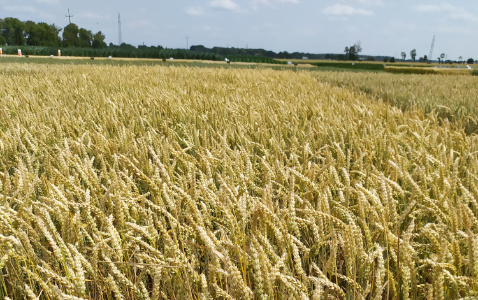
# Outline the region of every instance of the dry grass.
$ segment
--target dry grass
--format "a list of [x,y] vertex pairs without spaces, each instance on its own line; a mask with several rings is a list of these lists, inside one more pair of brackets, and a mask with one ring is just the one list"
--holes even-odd
[[2,275],[0,298],[91,299],[268,299],[379,299],[383,298],[418,299],[449,299],[478,295],[478,189],[477,138],[421,112],[399,110],[361,94],[318,81],[315,74],[306,72],[149,67],[53,66],[0,65],[0,203],[0,268]]

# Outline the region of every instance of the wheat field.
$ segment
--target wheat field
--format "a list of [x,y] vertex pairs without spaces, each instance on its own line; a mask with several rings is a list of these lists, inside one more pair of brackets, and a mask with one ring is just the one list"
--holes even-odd
[[478,297],[478,139],[455,123],[415,109],[403,110],[361,92],[333,85],[312,72],[174,67],[140,67],[1,64],[0,75],[0,299],[432,299],[454,299]]
[[[435,113],[437,117],[449,120],[464,128],[466,133],[478,133],[478,110],[476,104],[478,92],[478,76],[444,75],[424,75],[409,74],[405,76],[393,74],[376,73],[328,72],[314,72],[316,77],[321,81],[352,90],[362,92],[378,100],[387,102],[404,110],[413,110],[424,114]],[[438,69],[438,71],[464,71],[462,70]]]

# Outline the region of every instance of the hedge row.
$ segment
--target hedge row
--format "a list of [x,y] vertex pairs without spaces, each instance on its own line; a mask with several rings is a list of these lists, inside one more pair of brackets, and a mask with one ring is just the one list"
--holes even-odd
[[[58,56],[58,50],[61,50],[61,56],[68,56],[91,57],[104,57],[141,58],[170,59],[168,58],[195,60],[203,60],[218,61],[223,60],[227,57],[212,53],[204,53],[191,51],[180,49],[156,49],[152,48],[124,49],[117,47],[109,47],[100,49],[84,48],[64,48],[52,47],[30,46],[24,46],[20,47],[14,46],[3,46],[3,54],[17,54],[18,49],[21,49],[23,55],[54,56]],[[278,61],[274,59],[266,57],[250,56],[245,55],[243,56],[233,56],[227,58],[232,62],[250,62],[257,63],[280,64],[285,64],[285,62]]]

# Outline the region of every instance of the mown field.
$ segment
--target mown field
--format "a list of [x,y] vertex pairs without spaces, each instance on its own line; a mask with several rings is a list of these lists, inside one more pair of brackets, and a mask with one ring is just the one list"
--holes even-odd
[[363,74],[261,69],[230,69],[169,66],[57,65],[2,63],[0,71],[0,299],[408,299],[454,299],[478,297],[478,139],[474,133],[465,131],[468,120],[475,117],[476,77],[423,75]]

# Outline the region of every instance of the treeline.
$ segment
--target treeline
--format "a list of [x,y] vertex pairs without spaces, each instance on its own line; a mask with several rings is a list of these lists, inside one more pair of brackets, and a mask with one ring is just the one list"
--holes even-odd
[[[44,56],[57,55],[59,49],[64,57],[65,56],[96,57],[106,57],[141,58],[146,58],[167,59],[171,58],[178,59],[216,60],[224,60],[223,56],[207,53],[193,53],[184,49],[164,49],[160,47],[145,47],[141,46],[137,48],[130,45],[124,44],[120,46],[113,45],[103,48],[90,48],[68,47],[53,47],[31,46],[24,46],[20,47],[23,55],[33,55]],[[16,55],[19,48],[19,46],[3,46],[3,54],[9,54]]]
[[[138,46],[138,48],[124,43],[120,46],[110,44],[107,48],[86,48],[68,47],[64,48],[56,47],[28,46],[22,46],[21,49],[23,55],[49,56],[54,55],[55,57],[60,49],[63,56],[96,57],[107,57],[138,58],[150,58],[168,60],[171,58],[175,59],[224,61],[227,57],[230,62],[248,62],[257,63],[280,64],[285,64],[284,62],[278,61],[272,58],[256,56],[239,55],[237,56],[223,56],[218,54],[210,53],[195,52],[183,49],[165,49],[160,46],[154,47]],[[18,46],[3,46],[3,54],[17,55]]]
[[290,53],[286,51],[276,53],[276,52],[268,50],[261,49],[247,48],[223,47],[218,47],[208,48],[202,45],[195,45],[190,47],[190,51],[197,52],[218,54],[224,56],[254,56],[271,58],[276,59],[301,59],[305,58],[312,59],[322,59],[341,60],[345,60],[346,56],[342,54],[316,54],[312,53],[296,52]]
[[76,24],[72,23],[63,28],[59,27],[54,24],[48,24],[43,22],[37,23],[30,21],[23,22],[16,18],[7,17],[9,18],[0,19],[0,45],[15,46],[29,46],[52,47],[69,47],[92,48],[102,48],[106,47],[105,38],[101,31],[94,33],[87,29],[78,27]]
[[16,54],[17,47],[22,47],[22,52],[26,55],[57,55],[59,48],[65,56],[117,57],[156,58],[168,59],[172,57],[179,59],[220,60],[227,58],[232,62],[238,61],[245,62],[278,63],[275,59],[324,59],[343,60],[345,55],[329,54],[317,54],[297,52],[291,53],[285,51],[277,53],[273,51],[261,49],[218,47],[208,48],[202,45],[192,46],[188,50],[180,49],[165,49],[161,46],[147,46],[141,45],[137,47],[124,43],[120,45],[106,44],[104,34],[100,31],[94,33],[73,23],[69,24],[63,28],[53,24],[48,24],[44,22],[36,23],[32,21],[21,21],[16,18],[8,17],[0,20],[0,44],[5,54]]

